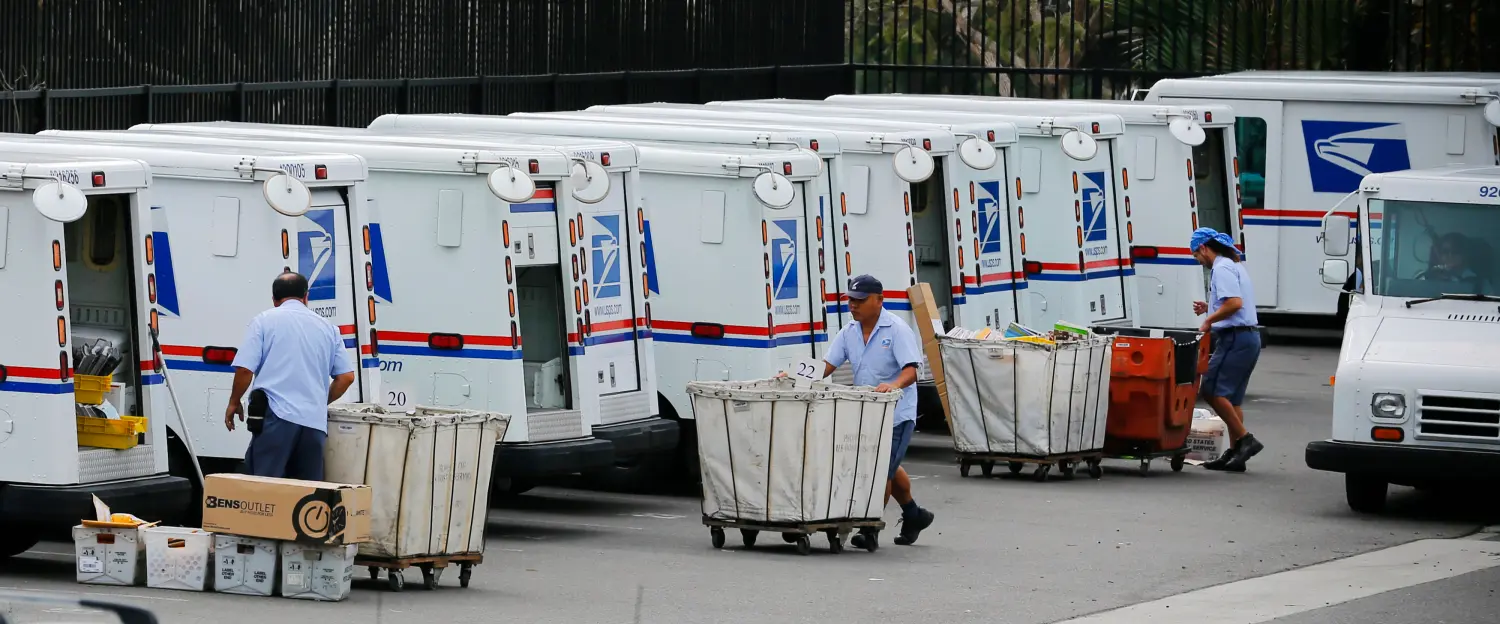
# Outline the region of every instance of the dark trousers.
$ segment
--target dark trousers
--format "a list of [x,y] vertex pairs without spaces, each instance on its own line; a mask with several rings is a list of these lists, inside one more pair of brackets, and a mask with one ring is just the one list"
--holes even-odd
[[282,420],[267,409],[261,431],[253,435],[245,460],[247,474],[258,476],[320,481],[324,479],[324,447],[327,437],[325,432]]

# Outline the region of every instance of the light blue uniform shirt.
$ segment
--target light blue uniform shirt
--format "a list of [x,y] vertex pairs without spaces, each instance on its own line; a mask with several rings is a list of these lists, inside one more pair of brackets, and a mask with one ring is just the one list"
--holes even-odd
[[[864,341],[862,326],[858,321],[851,321],[834,338],[824,359],[830,365],[837,367],[848,361],[852,366],[855,385],[872,387],[884,383],[894,382],[906,365],[921,365],[920,348],[916,336],[906,323],[886,310],[882,309],[876,328],[872,331],[868,343]],[[894,425],[916,420],[916,388],[914,384],[903,389],[895,411]]]
[[262,389],[266,393],[270,410],[281,420],[326,432],[328,396],[331,377],[354,371],[337,328],[296,300],[289,300],[256,316],[248,326],[244,340],[233,362],[233,366],[247,369],[256,374],[251,389]]
[[1258,322],[1253,287],[1246,267],[1243,262],[1238,263],[1226,257],[1220,256],[1215,259],[1211,272],[1209,293],[1210,297],[1209,305],[1211,313],[1220,309],[1224,300],[1230,298],[1241,298],[1242,307],[1229,317],[1213,324],[1213,329],[1225,329],[1237,326],[1257,326]]

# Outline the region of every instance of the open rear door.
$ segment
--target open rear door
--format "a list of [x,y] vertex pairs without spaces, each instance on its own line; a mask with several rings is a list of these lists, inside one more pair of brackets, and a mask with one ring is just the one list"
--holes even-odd
[[1102,145],[1094,159],[1079,164],[1074,174],[1075,210],[1079,225],[1076,235],[1080,248],[1078,255],[1083,275],[1082,300],[1090,316],[1086,321],[1092,323],[1120,320],[1127,317],[1125,288],[1128,260],[1122,253],[1121,237],[1125,231],[1123,210],[1117,212],[1115,208],[1115,170],[1112,163],[1112,150]]
[[611,173],[613,187],[621,190],[609,193],[603,201],[590,205],[559,196],[558,206],[575,229],[578,248],[581,304],[582,334],[579,341],[589,356],[583,382],[594,384],[600,397],[641,390],[641,377],[635,329],[636,312],[634,291],[639,285],[636,279],[637,269],[632,266],[628,245],[633,243],[627,217],[623,176]]
[[[351,253],[350,224],[351,212],[346,196],[339,190],[313,189],[310,209],[298,219],[296,270],[307,278],[309,283],[308,307],[338,327],[351,365],[357,367],[361,364],[356,329],[356,311],[360,304],[353,280],[356,273]],[[342,402],[363,402],[365,395],[362,375],[356,375],[356,383],[338,400]]]
[[[810,204],[806,192],[806,183],[797,182],[795,199],[789,206],[779,209],[763,207],[762,241],[765,246],[763,262],[767,281],[766,287],[767,321],[776,361],[781,370],[788,370],[797,361],[816,357],[814,312],[819,304],[819,292],[813,288],[816,264],[816,211],[809,217]],[[820,328],[822,314],[816,314]]]

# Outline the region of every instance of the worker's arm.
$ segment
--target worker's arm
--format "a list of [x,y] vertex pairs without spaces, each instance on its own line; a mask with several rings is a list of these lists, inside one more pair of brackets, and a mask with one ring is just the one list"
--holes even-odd
[[895,335],[891,345],[892,354],[903,367],[894,381],[880,384],[876,387],[876,391],[881,392],[900,391],[916,383],[917,379],[917,369],[922,357],[918,340],[915,334],[903,324],[894,330]]
[[884,392],[899,391],[916,383],[917,379],[917,368],[915,364],[908,364],[902,370],[894,381],[878,385],[875,390],[878,392]]
[[1211,330],[1214,323],[1227,319],[1242,308],[1243,302],[1241,298],[1242,290],[1239,273],[1232,269],[1228,263],[1223,263],[1215,266],[1211,273],[1211,280],[1220,305],[1218,309],[1212,312],[1203,322],[1200,331],[1206,332]]
[[252,384],[255,374],[246,368],[235,366],[234,371],[233,383],[225,415],[225,422],[227,429],[231,431],[235,430],[235,421],[236,415],[241,422],[245,420],[242,402],[242,397]]
[[245,421],[245,416],[242,403],[243,397],[252,384],[255,375],[262,363],[263,351],[263,337],[261,332],[260,317],[255,317],[247,327],[245,336],[232,363],[234,375],[231,393],[225,413],[226,428],[232,432],[235,428],[234,420],[237,415],[240,421]]
[[348,390],[355,380],[355,373],[350,372],[334,376],[330,385],[328,397],[328,403],[332,404]]
[[1227,319],[1241,309],[1243,305],[1242,299],[1238,297],[1231,297],[1223,299],[1218,310],[1209,315],[1205,322],[1210,324]]
[[345,393],[355,380],[355,368],[350,362],[344,346],[343,338],[338,331],[331,326],[330,334],[332,338],[329,374],[332,379],[329,389],[328,404],[332,404]]

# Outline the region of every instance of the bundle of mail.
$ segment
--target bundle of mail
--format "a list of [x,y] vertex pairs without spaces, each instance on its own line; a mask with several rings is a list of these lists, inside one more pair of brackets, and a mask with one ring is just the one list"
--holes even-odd
[[1014,322],[1010,323],[1003,331],[997,331],[987,327],[974,331],[957,326],[945,335],[951,338],[979,340],[1016,341],[1049,346],[1086,339],[1095,335],[1087,327],[1065,321],[1057,321],[1049,332],[1043,333]]

